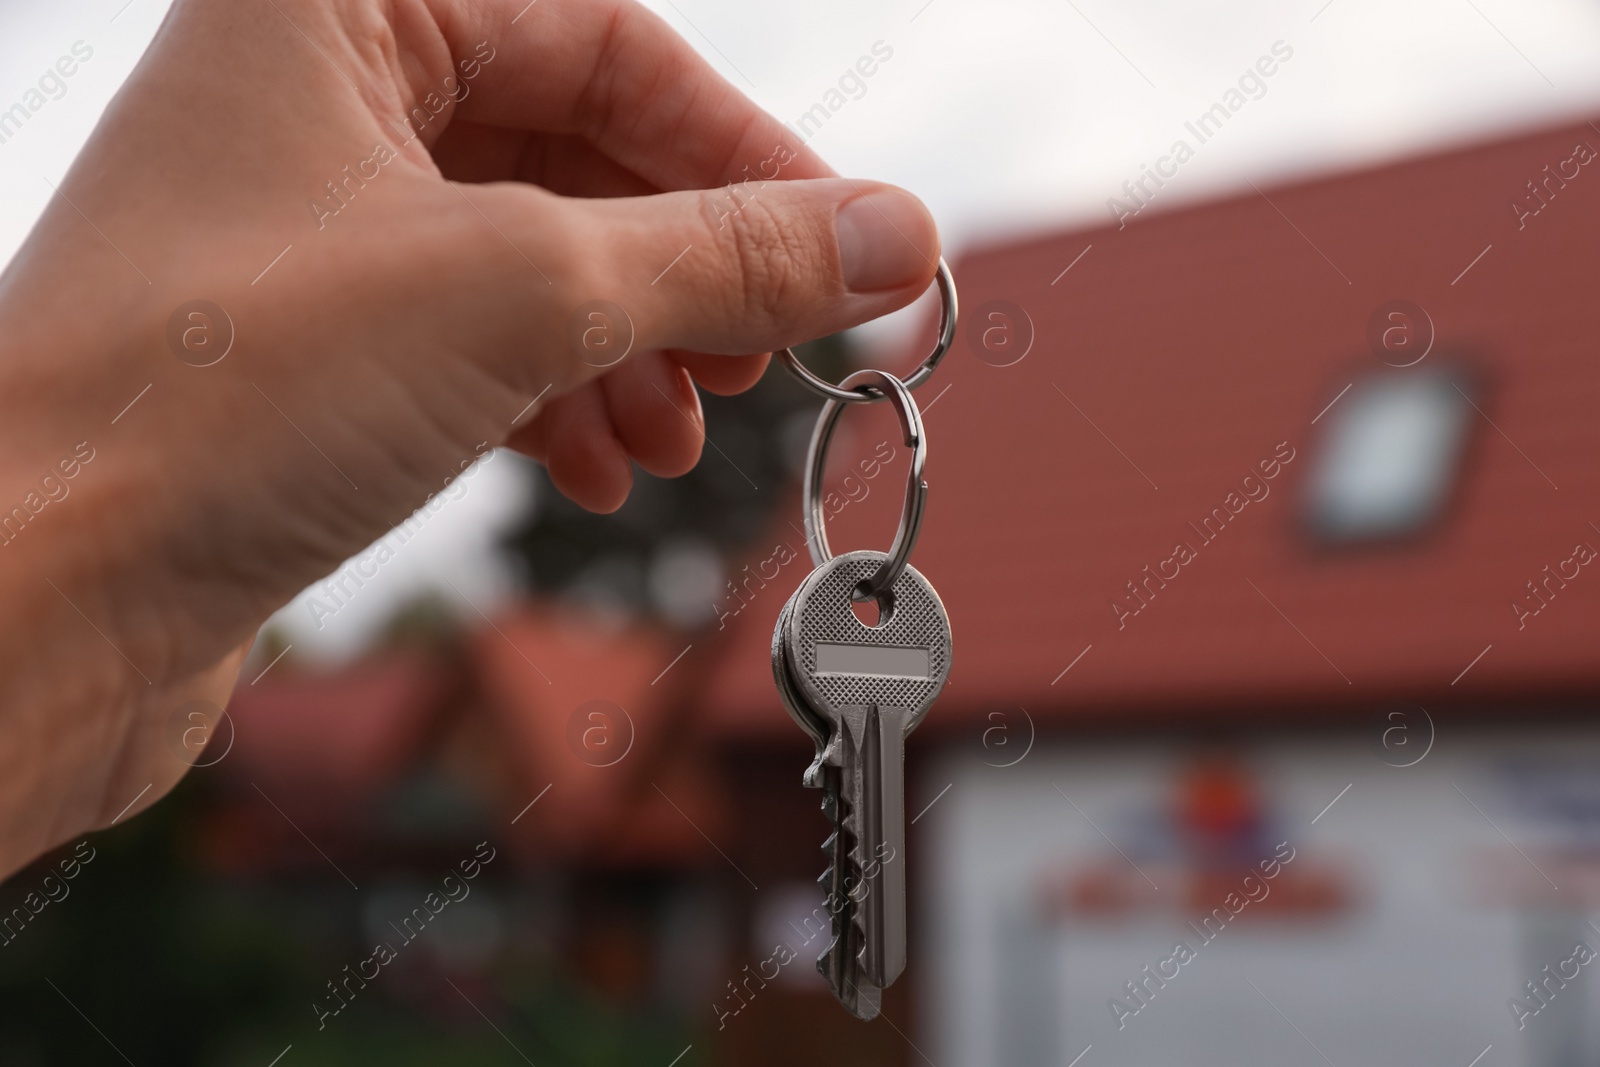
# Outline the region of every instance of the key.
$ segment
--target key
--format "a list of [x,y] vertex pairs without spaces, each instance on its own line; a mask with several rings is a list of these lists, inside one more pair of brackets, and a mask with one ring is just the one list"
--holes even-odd
[[843,1007],[867,1021],[879,1014],[880,992],[861,975],[859,967],[860,936],[854,924],[854,907],[848,846],[852,840],[840,825],[842,806],[839,794],[840,773],[839,738],[795,690],[783,638],[793,597],[780,614],[775,630],[773,652],[775,682],[787,711],[815,742],[815,757],[802,780],[807,787],[823,790],[821,807],[833,828],[823,848],[829,863],[818,883],[822,886],[832,925],[830,944],[818,960],[816,966]]
[[878,1015],[878,991],[860,975],[858,962],[859,938],[854,925],[850,882],[851,866],[847,852],[849,839],[840,824],[842,808],[839,793],[839,736],[796,691],[786,652],[787,621],[793,602],[793,597],[780,613],[773,637],[773,671],[780,697],[791,718],[814,740],[815,758],[803,777],[804,785],[824,791],[821,806],[833,829],[823,846],[829,864],[818,882],[823,888],[832,926],[830,943],[816,964],[838,1000],[851,1012],[866,1020]]
[[[839,555],[813,572],[795,594],[786,613],[782,652],[798,702],[827,724],[829,737],[823,767],[838,772],[838,828],[832,854],[849,867],[843,878],[837,861],[831,883],[845,886],[848,936],[834,946],[854,959],[830,962],[837,974],[861,987],[887,988],[904,970],[906,953],[905,871],[904,740],[924,718],[949,676],[951,639],[948,617],[936,592],[917,570],[907,566],[880,607],[883,616],[875,627],[863,624],[851,609],[851,592],[888,558],[883,552],[859,551]],[[859,982],[847,972],[859,971]]]

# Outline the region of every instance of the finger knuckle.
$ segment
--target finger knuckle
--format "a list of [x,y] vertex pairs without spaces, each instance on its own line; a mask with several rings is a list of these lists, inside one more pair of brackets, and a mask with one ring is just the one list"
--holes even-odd
[[796,310],[811,257],[806,242],[756,191],[723,216],[720,233],[736,283],[728,295],[736,305],[732,310],[746,321],[763,327],[790,319]]

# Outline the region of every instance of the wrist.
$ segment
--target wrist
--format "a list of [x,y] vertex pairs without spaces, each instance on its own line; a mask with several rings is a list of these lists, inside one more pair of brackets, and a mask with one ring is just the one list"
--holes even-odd
[[110,460],[131,441],[112,421],[118,410],[101,411],[126,376],[110,369],[139,365],[126,350],[128,343],[100,345],[76,323],[55,331],[48,324],[69,321],[59,301],[26,301],[10,283],[0,290],[0,320],[9,325],[0,347],[0,878],[71,836],[102,824],[122,753],[141,727],[140,711],[165,687],[169,657],[156,656],[148,643],[129,641],[130,621],[117,606],[129,584],[117,576],[128,570],[115,551],[128,487]]
[[37,571],[25,573],[10,565],[0,567],[0,879],[69,836],[94,826],[99,795],[131,718],[137,687],[148,688],[70,601]]

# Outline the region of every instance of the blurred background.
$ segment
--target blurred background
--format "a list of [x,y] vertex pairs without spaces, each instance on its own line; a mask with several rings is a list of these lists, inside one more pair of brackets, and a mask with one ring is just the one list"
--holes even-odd
[[[601,519],[572,508],[519,456],[494,452],[419,515],[289,604],[266,626],[221,724],[191,705],[171,709],[169,744],[196,769],[157,807],[45,858],[0,886],[0,1063],[261,1067],[359,1063],[1112,1065],[1301,1063],[1561,1067],[1600,1060],[1600,784],[1600,624],[1599,362],[1600,184],[1600,8],[1588,0],[1307,0],[1293,5],[917,0],[882,5],[664,0],[651,4],[721,71],[846,173],[898,182],[922,196],[940,219],[964,309],[956,351],[920,394],[930,441],[928,520],[914,562],[942,593],[957,636],[950,687],[909,746],[911,965],[870,1025],[846,1016],[812,970],[825,820],[799,779],[811,752],[773,693],[768,646],[777,611],[808,571],[796,481],[817,404],[777,370],[748,396],[705,399],[711,438],[697,471],[670,483],[641,474],[623,511]],[[6,6],[0,24],[0,120],[0,248],[9,258],[166,13],[161,0]],[[851,412],[833,451],[826,503],[835,548],[887,544],[908,464],[889,414]],[[819,371],[912,366],[932,334],[928,299],[904,313],[809,350]],[[92,54],[60,93],[29,102],[40,73],[80,42]]]

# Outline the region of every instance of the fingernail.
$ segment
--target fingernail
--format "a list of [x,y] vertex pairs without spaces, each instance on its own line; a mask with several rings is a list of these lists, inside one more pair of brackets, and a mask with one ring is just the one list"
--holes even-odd
[[850,291],[867,292],[905,287],[930,274],[936,262],[938,239],[933,219],[918,199],[900,190],[886,187],[855,198],[842,205],[836,215],[837,238],[843,279]]

